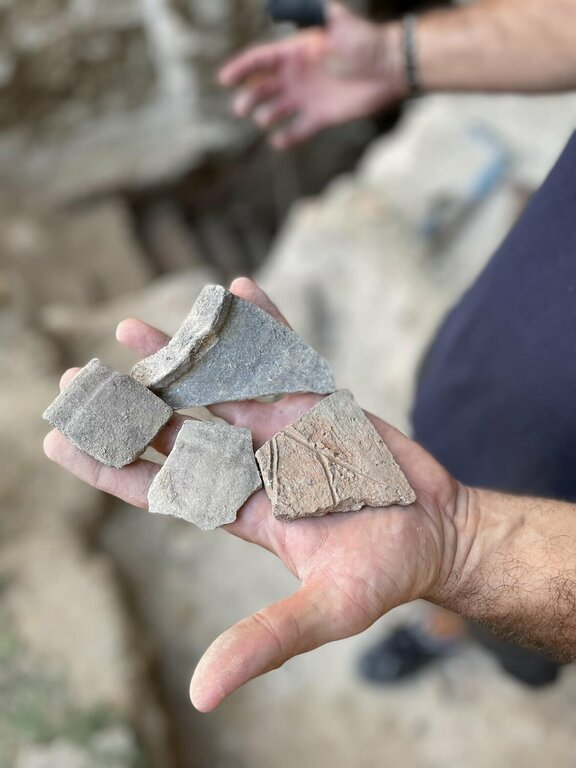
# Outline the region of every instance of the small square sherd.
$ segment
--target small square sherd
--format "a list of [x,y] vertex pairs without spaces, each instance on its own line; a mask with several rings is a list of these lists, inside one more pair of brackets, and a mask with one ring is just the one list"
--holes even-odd
[[43,414],[43,418],[62,433],[78,448],[107,466],[120,468],[134,462],[146,449],[173,414],[172,409],[140,383],[128,376],[109,369],[97,359],[92,359],[75,377]]
[[180,430],[173,449],[164,465],[155,478],[148,493],[150,513],[170,515],[193,523],[203,530],[210,530],[235,521],[239,510],[251,495],[263,486],[255,459],[250,430],[221,423],[187,421]]

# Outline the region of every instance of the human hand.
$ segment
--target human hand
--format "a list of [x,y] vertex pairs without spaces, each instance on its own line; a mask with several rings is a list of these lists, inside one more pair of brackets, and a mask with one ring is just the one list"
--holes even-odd
[[233,103],[234,112],[240,117],[251,116],[261,128],[271,132],[271,144],[278,149],[285,149],[306,140],[322,129],[372,114],[399,101],[407,95],[403,66],[401,29],[399,24],[378,25],[362,20],[338,3],[330,3],[328,7],[328,24],[326,28],[302,32],[285,41],[257,46],[237,56],[220,70],[219,81],[222,86],[239,88]]
[[[455,524],[465,503],[465,491],[418,445],[381,420],[369,416],[417,492],[417,502],[411,506],[369,509],[288,523],[274,519],[265,491],[258,492],[245,504],[234,524],[225,527],[231,533],[275,553],[302,584],[295,594],[248,617],[220,636],[208,649],[195,671],[191,687],[192,702],[202,711],[210,711],[244,683],[279,666],[292,657],[338,639],[357,634],[394,607],[422,596],[433,599],[441,593],[453,568],[456,554]],[[106,467],[77,449],[55,430],[46,437],[45,449],[47,456],[94,487],[146,509],[148,488],[160,467],[142,459],[120,470]],[[315,395],[290,395],[274,405],[251,402],[221,404],[211,409],[216,415],[252,431],[256,448],[313,407],[321,398]],[[145,357],[167,344],[168,336],[138,320],[127,320],[119,325],[117,335],[119,341]],[[231,292],[255,303],[278,318],[284,320],[267,296],[253,282],[242,278],[232,283]],[[186,417],[177,413],[153,444],[163,454],[168,454]],[[63,375],[62,386],[66,385],[77,372],[76,368]]]

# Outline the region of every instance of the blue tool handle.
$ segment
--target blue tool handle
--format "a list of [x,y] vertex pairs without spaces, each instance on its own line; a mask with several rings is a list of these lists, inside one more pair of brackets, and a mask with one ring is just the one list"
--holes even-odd
[[268,12],[273,20],[277,22],[291,21],[299,27],[326,26],[326,17],[325,4],[324,0],[267,0],[267,6]]

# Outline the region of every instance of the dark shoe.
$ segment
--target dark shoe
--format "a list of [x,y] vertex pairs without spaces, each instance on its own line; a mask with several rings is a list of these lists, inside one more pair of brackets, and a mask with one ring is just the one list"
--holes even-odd
[[508,674],[517,680],[530,687],[536,688],[551,685],[557,680],[562,666],[540,653],[517,645],[501,639],[474,624],[470,623],[470,630],[476,640],[496,657],[502,669]]
[[560,671],[560,666],[547,659],[539,659],[535,665],[525,663],[524,659],[510,659],[500,662],[502,669],[517,680],[530,687],[536,688],[551,685],[558,679]]
[[398,682],[413,675],[437,659],[453,654],[458,644],[456,641],[440,640],[430,637],[419,627],[400,626],[377,645],[363,654],[360,659],[359,666],[360,675],[369,682],[382,684]]

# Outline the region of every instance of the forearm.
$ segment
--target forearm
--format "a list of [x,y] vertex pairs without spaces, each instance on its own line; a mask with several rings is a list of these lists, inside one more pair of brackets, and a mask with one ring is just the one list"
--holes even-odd
[[417,30],[417,57],[420,81],[424,91],[510,91],[529,92],[570,90],[576,86],[576,0],[484,0],[471,6],[430,13],[419,18]]
[[467,493],[467,502],[452,522],[458,543],[441,587],[430,597],[433,601],[479,623],[505,637],[539,649],[564,661],[576,659],[576,506],[560,502],[511,496],[471,488]]

